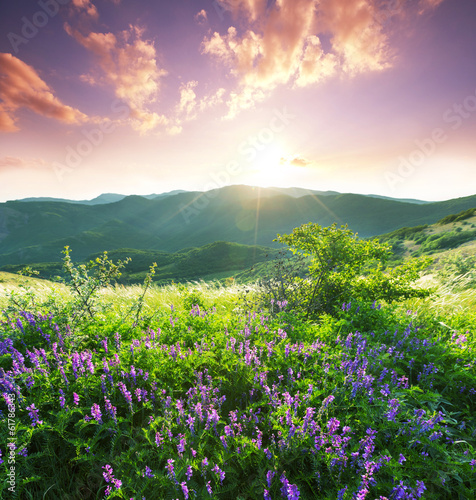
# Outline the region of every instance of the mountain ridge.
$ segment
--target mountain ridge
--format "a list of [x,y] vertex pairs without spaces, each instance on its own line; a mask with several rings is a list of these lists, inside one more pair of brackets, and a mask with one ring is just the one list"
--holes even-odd
[[261,196],[261,189],[242,186],[229,186],[209,192],[182,192],[173,195],[148,199],[141,196],[129,196],[113,203],[86,205],[47,201],[13,201],[0,204],[0,265],[58,261],[62,248],[67,245],[73,249],[75,259],[81,260],[94,253],[126,247],[147,250],[177,252],[184,248],[200,247],[219,240],[248,245],[272,246],[277,233],[286,233],[303,223],[314,222],[327,226],[333,223],[346,224],[363,238],[391,232],[402,227],[433,223],[448,215],[476,207],[476,195],[452,200],[419,204],[354,194],[320,195],[313,194],[296,197],[280,192]]

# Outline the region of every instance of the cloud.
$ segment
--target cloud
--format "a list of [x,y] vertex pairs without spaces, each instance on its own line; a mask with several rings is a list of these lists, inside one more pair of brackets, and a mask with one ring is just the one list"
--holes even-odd
[[379,71],[390,67],[391,60],[387,37],[381,24],[377,22],[378,10],[370,0],[321,0],[319,7],[318,24],[324,31],[332,34],[331,42],[334,52],[341,57],[344,71],[351,74],[369,71]]
[[436,8],[445,0],[420,0],[419,5],[419,14],[422,14],[429,10],[431,10]]
[[203,8],[201,11],[196,14],[194,18],[197,23],[202,25],[206,23],[208,19],[207,13]]
[[64,104],[54,95],[53,91],[40,77],[35,69],[9,53],[0,53],[0,131],[7,132],[13,132],[20,129],[16,124],[17,119],[16,114],[19,109],[24,108],[46,117],[55,119],[61,122],[69,124],[77,124],[87,121],[88,117],[77,109]]
[[100,84],[111,85],[114,89],[116,96],[128,104],[131,108],[132,124],[135,129],[144,132],[168,123],[167,118],[149,110],[149,106],[157,100],[160,89],[161,79],[168,73],[165,69],[158,67],[156,50],[152,41],[143,39],[144,32],[141,28],[132,25],[127,29],[118,34],[91,32],[86,36],[66,23],[65,28],[66,32],[96,57],[98,64],[97,69],[90,74],[82,76],[83,81],[96,85]]
[[295,157],[289,160],[289,164],[296,167],[306,167],[312,163],[308,160],[304,158],[299,156],[295,156]]
[[75,11],[87,14],[87,16],[95,20],[99,19],[99,14],[95,5],[89,0],[72,0],[72,5]]
[[[265,0],[216,0],[220,8],[230,11],[237,25],[229,26],[225,33],[209,33],[202,41],[201,53],[213,58],[220,64],[228,68],[229,75],[237,80],[237,87],[228,101],[229,109],[228,117],[233,117],[241,109],[250,109],[279,85],[290,85],[296,87],[304,87],[317,84],[336,75],[353,77],[361,73],[384,71],[392,66],[393,54],[389,41],[390,29],[386,22],[393,17],[404,17],[405,10],[414,12],[414,0],[394,0],[390,2],[382,0],[276,0],[270,3]],[[445,0],[419,0],[419,9],[435,8]],[[324,38],[330,42],[324,51],[322,42]]]
[[177,113],[183,116],[187,120],[191,120],[197,118],[197,102],[195,90],[194,90],[199,83],[196,81],[190,81],[180,87],[180,101],[177,107]]
[[4,156],[6,157],[0,158],[0,171],[24,169],[32,169],[43,168],[47,167],[50,168],[46,161],[40,159],[36,159],[28,158],[29,159],[8,156]]
[[298,72],[298,76],[295,81],[295,85],[299,87],[305,87],[317,83],[330,77],[335,74],[338,63],[337,55],[330,53],[325,54],[320,40],[317,36],[312,35],[307,38],[305,47],[303,53]]
[[225,11],[228,11],[232,13],[233,17],[237,18],[242,15],[244,15],[251,21],[255,21],[265,13],[267,4],[267,0],[216,0],[218,6]]

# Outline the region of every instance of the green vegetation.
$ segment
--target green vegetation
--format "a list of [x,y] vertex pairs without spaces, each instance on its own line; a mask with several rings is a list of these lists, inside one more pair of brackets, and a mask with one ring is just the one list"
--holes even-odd
[[65,286],[29,287],[38,280],[25,278],[22,287],[11,288],[1,298],[0,369],[3,398],[0,403],[0,472],[5,479],[0,485],[0,498],[51,499],[263,499],[439,499],[473,499],[476,488],[476,297],[472,288],[439,286],[434,296],[401,298],[399,286],[409,286],[415,274],[407,274],[400,284],[390,281],[388,301],[375,302],[376,288],[364,293],[359,279],[385,280],[382,265],[389,248],[374,241],[359,240],[345,228],[307,225],[279,238],[300,254],[321,304],[308,319],[287,301],[262,303],[262,287],[197,283],[169,285],[159,288],[152,284],[154,265],[141,286],[114,285],[125,262],[113,262],[107,253],[86,264],[74,266],[66,249],[63,262],[68,279]]
[[370,301],[383,300],[390,302],[404,298],[428,295],[428,290],[415,288],[412,283],[419,277],[419,272],[429,266],[430,261],[426,259],[413,259],[391,270],[384,271],[390,252],[390,248],[374,239],[369,241],[360,239],[345,226],[338,228],[336,224],[326,228],[310,223],[294,229],[292,233],[287,235],[278,235],[277,241],[286,244],[294,254],[298,254],[301,258],[297,266],[295,261],[286,261],[276,267],[276,272],[268,279],[262,280],[263,302],[286,302],[294,311],[302,313],[308,318],[315,318],[324,313],[332,314],[339,303],[360,300]]
[[[244,273],[243,278],[248,270],[257,264],[265,262],[278,252],[274,249],[257,246],[249,246],[225,242],[215,242],[200,248],[185,249],[179,252],[173,253],[132,249],[121,249],[108,251],[109,258],[114,261],[130,259],[117,281],[122,284],[131,284],[143,282],[151,265],[156,262],[157,267],[153,282],[160,284],[164,284],[172,282],[184,282],[194,280],[223,279]],[[67,276],[61,262],[56,263],[49,263],[31,264],[41,277],[51,280],[58,276],[64,280]],[[2,270],[12,273],[19,272],[23,269],[24,265],[5,265]],[[92,254],[86,258],[86,262],[94,261],[103,254]],[[253,279],[256,273],[251,273]]]
[[216,190],[213,194],[199,193],[183,193],[152,199],[132,195],[114,203],[87,205],[47,201],[22,202],[18,201],[0,204],[0,266],[45,263],[59,263],[59,254],[66,245],[74,249],[74,259],[78,262],[87,261],[93,254],[127,248],[150,252],[178,252],[185,248],[199,248],[219,240],[248,245],[270,245],[276,234],[288,233],[294,228],[310,221],[318,221],[324,228],[337,220],[345,221],[351,229],[362,237],[369,237],[395,230],[401,227],[435,223],[441,218],[476,206],[476,196],[435,203],[418,204],[351,194],[293,196],[278,192],[241,186],[231,186]]
[[476,212],[476,208],[470,208],[472,209],[465,210],[457,214],[448,215],[439,221],[438,222],[439,225],[443,225],[448,224],[452,222],[455,222],[464,221],[470,218],[475,216]]

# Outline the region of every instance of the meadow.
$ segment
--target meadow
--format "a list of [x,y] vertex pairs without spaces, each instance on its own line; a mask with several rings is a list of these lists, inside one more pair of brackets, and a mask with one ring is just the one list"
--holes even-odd
[[0,299],[0,383],[2,387],[0,443],[1,498],[46,499],[314,499],[473,499],[476,491],[476,289],[452,281],[451,287],[430,280],[435,292],[430,296],[390,301],[367,300],[361,297],[336,304],[334,310],[309,318],[280,300],[262,304],[258,285],[195,283],[157,287],[147,281],[143,286],[91,286],[92,276],[82,282],[76,275],[78,287],[26,281],[5,282]]

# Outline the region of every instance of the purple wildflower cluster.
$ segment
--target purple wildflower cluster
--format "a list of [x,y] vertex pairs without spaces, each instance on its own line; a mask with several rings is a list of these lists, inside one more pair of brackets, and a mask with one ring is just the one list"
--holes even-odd
[[[162,463],[138,463],[138,476],[152,484],[163,478],[180,498],[198,498],[197,484],[211,497],[233,479],[234,462],[248,456],[265,465],[266,474],[260,479],[263,497],[295,500],[309,496],[309,487],[284,468],[282,456],[306,457],[316,466],[315,487],[318,494],[326,493],[320,485],[326,478],[338,485],[337,498],[363,499],[370,496],[391,467],[405,468],[407,458],[398,452],[391,456],[386,450],[396,440],[405,443],[425,461],[429,444],[453,439],[443,407],[433,412],[417,404],[409,405],[405,397],[411,384],[420,383],[431,389],[439,370],[437,361],[415,363],[411,361],[428,352],[434,344],[418,334],[418,329],[411,325],[400,333],[385,332],[377,341],[357,331],[332,339],[331,347],[315,336],[306,341],[294,334],[290,325],[277,325],[263,315],[251,313],[244,319],[237,319],[224,330],[209,332],[217,314],[194,305],[184,320],[174,310],[161,329],[149,329],[130,341],[116,333],[113,340],[97,338],[97,344],[83,350],[73,347],[67,337],[44,336],[50,349],[29,346],[23,354],[9,339],[0,341],[0,354],[11,355],[12,370],[0,372],[2,390],[16,395],[28,412],[32,428],[41,425],[48,414],[41,405],[29,404],[33,393],[52,394],[63,415],[81,412],[88,425],[117,440],[125,421],[140,423],[142,433]],[[386,494],[389,499],[421,498],[426,488],[424,481],[414,484],[398,482]],[[384,425],[365,426],[352,419],[352,414],[365,407],[379,408]],[[123,485],[114,477],[112,465],[105,465],[103,475],[107,484],[106,497]],[[184,367],[201,367],[186,372],[187,390],[173,389],[173,374]],[[22,315],[11,327],[21,331],[38,319]],[[231,366],[234,370],[230,378],[241,391],[233,393],[221,373]],[[459,350],[467,343],[467,335],[451,339]],[[95,441],[91,439],[84,445],[95,456]],[[351,315],[352,303],[345,303],[342,312]],[[209,360],[220,356],[219,369]],[[285,309],[286,303],[277,303],[279,310]],[[211,449],[207,459],[204,442]]]

